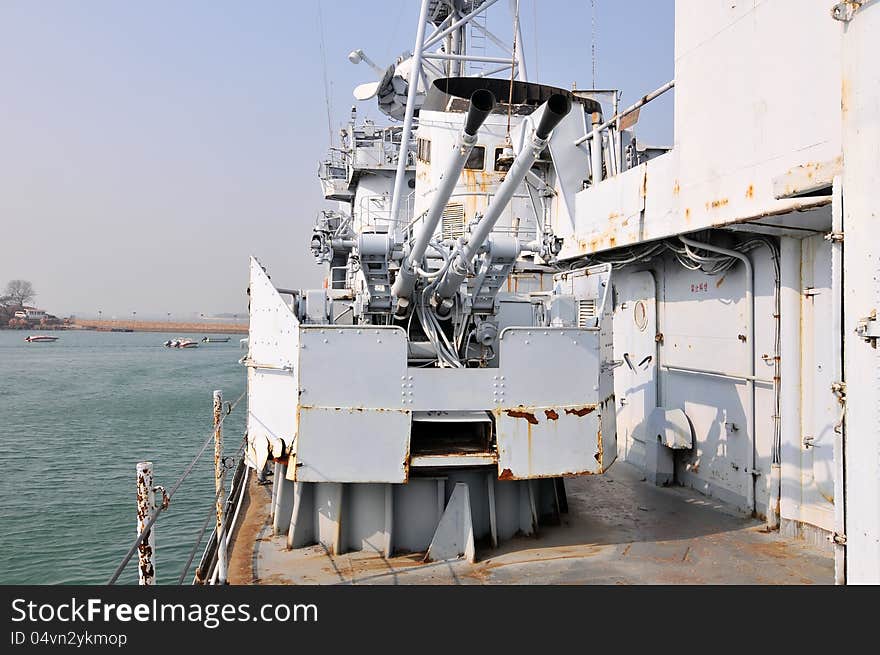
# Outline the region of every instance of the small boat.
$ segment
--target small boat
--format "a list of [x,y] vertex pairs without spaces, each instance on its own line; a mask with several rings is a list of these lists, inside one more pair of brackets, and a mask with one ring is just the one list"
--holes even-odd
[[174,339],[168,340],[163,343],[163,345],[168,348],[195,348],[199,345],[196,341],[186,338],[178,338]]
[[202,338],[202,342],[207,343],[227,343],[230,341],[230,337],[210,337],[206,336]]
[[31,343],[54,342],[58,340],[58,337],[54,336],[44,335],[31,335],[26,337],[25,341]]

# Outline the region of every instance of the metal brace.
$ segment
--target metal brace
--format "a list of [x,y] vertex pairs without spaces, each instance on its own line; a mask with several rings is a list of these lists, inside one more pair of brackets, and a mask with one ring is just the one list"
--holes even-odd
[[836,545],[847,546],[847,539],[846,535],[840,533],[834,532],[829,536],[829,540]]
[[877,321],[877,312],[875,308],[868,316],[859,319],[856,329],[856,334],[875,348],[877,347],[877,340],[880,339],[880,325]]
[[167,509],[170,503],[170,497],[167,493],[164,487],[160,485],[156,485],[152,489],[154,493],[157,492],[161,492],[162,498],[160,505],[162,510]]
[[241,358],[243,359],[238,361],[248,368],[267,370],[276,370],[288,372],[293,372],[294,368],[293,365],[289,364],[280,367],[266,364],[262,364],[255,362],[249,358]]
[[840,405],[840,410],[838,419],[833,428],[833,429],[836,434],[843,435],[843,425],[846,414],[846,383],[842,381],[832,383],[830,388],[832,392],[837,398]]
[[827,241],[834,243],[839,243],[844,241],[844,232],[830,232],[825,234],[823,238]]
[[845,0],[834,5],[831,9],[831,15],[833,19],[843,22],[849,22],[855,14],[862,6],[866,0]]

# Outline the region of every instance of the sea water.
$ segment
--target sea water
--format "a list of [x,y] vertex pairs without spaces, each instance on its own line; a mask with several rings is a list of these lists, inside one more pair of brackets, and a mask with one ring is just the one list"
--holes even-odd
[[[136,463],[146,460],[153,461],[155,484],[170,488],[212,433],[212,392],[222,389],[225,401],[234,401],[245,390],[246,372],[238,360],[244,353],[239,348],[240,334],[227,343],[204,344],[192,349],[164,348],[163,341],[177,336],[201,340],[201,334],[120,333],[83,331],[61,331],[45,333],[60,337],[56,343],[25,343],[24,338],[33,332],[0,329],[0,584],[103,584],[110,577],[136,536]],[[155,566],[159,585],[176,583],[206,516],[212,511],[214,495],[212,444],[157,521]],[[235,455],[243,436],[247,400],[243,400],[224,422],[224,454]],[[137,583],[136,555],[118,582]],[[211,530],[210,525],[186,580],[190,581]]]

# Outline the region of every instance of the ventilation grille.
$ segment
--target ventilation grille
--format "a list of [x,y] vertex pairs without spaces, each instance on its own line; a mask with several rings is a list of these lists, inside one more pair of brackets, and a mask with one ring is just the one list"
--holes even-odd
[[465,230],[464,207],[462,203],[449,203],[442,213],[442,239],[457,239],[463,235]]
[[596,299],[583,299],[578,300],[577,317],[577,323],[579,328],[593,327],[595,325],[596,309]]

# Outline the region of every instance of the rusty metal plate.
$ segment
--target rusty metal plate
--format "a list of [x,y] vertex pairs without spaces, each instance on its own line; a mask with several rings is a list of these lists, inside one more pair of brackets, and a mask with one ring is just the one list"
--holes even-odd
[[581,475],[601,472],[602,448],[599,407],[595,404],[548,407],[528,407],[500,408],[495,410],[497,433],[499,479],[524,479],[566,475]]
[[299,427],[296,441],[295,478],[296,482],[371,482],[402,483],[407,481],[411,419],[411,412],[404,410],[369,410],[349,408],[299,407]]

